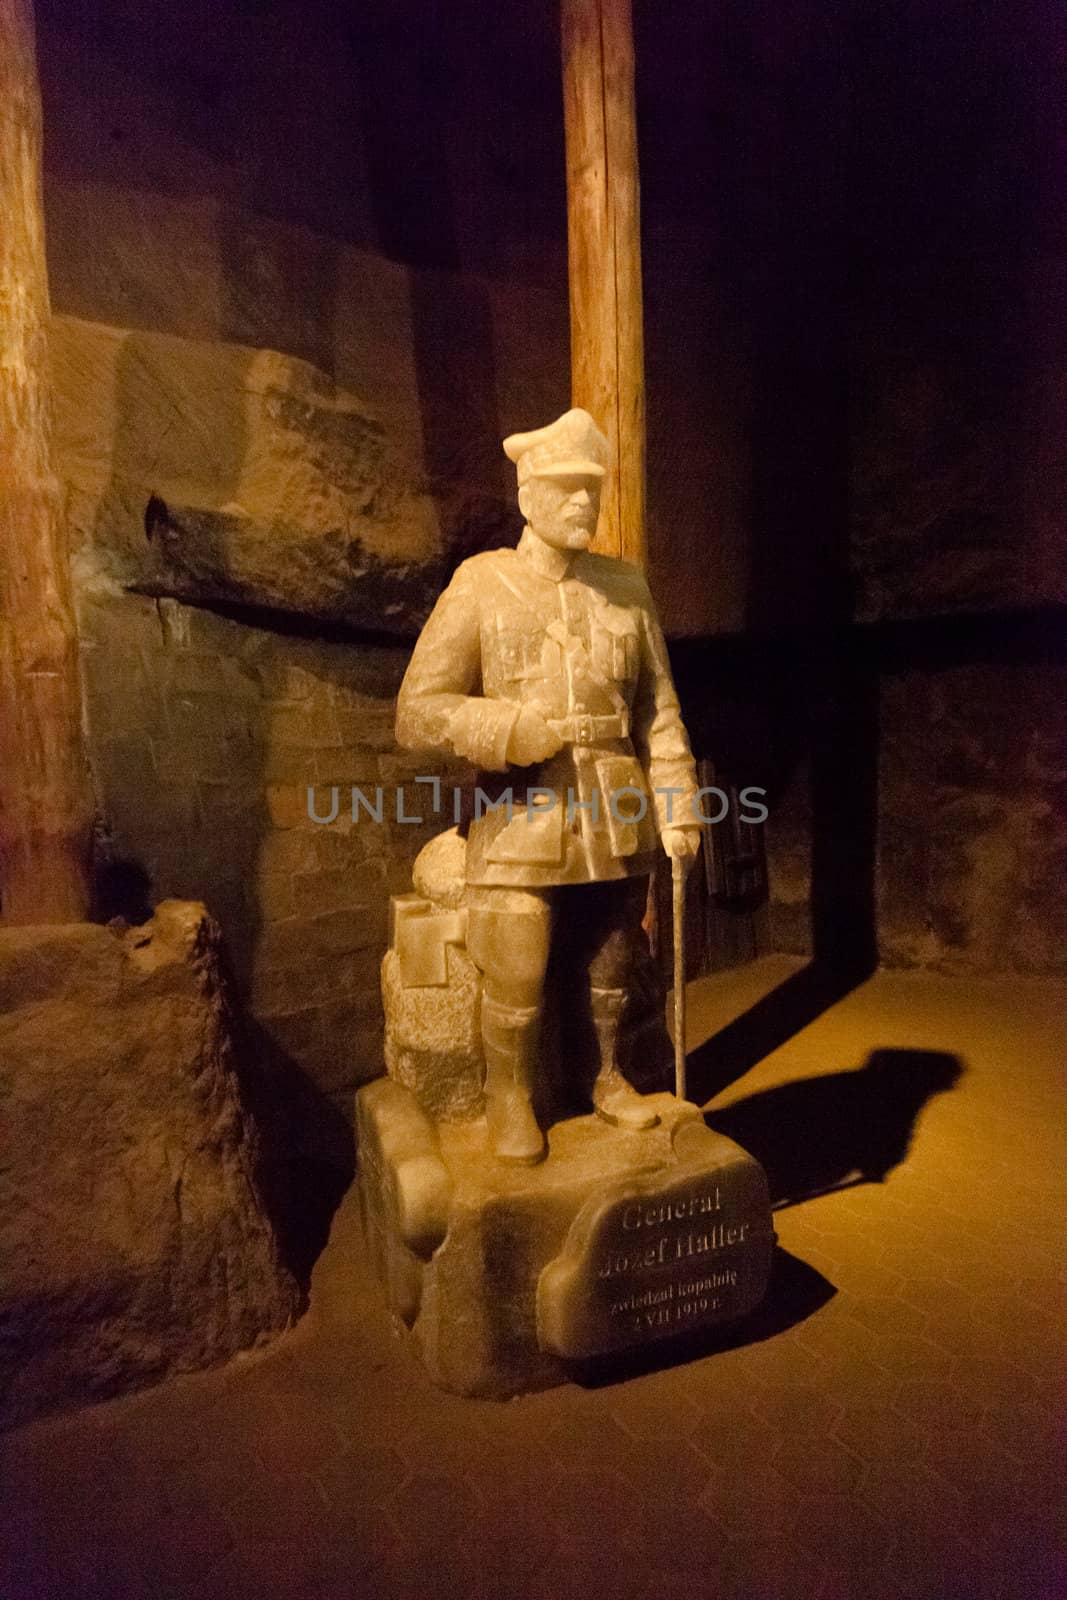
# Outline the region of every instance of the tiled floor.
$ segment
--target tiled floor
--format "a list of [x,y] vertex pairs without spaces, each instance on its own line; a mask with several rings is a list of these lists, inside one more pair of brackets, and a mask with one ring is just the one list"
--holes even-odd
[[[774,1298],[752,1340],[670,1369],[595,1389],[569,1387],[500,1405],[434,1392],[384,1316],[365,1267],[355,1207],[345,1202],[315,1276],[311,1314],[273,1349],[217,1372],[10,1435],[1,1447],[0,1594],[4,1600],[169,1600],[297,1600],[453,1596],[506,1600],[669,1600],[940,1597],[1050,1599],[1067,1594],[1067,1570],[1055,1560],[1063,1456],[1054,1434],[1065,1403],[1063,1218],[1067,1207],[1062,1066],[1067,989],[1037,982],[962,982],[882,973],[797,1034],[714,1102],[717,1123],[759,1149],[786,1204],[776,1214],[783,1255]],[[789,975],[790,964],[773,960],[692,988],[694,1036],[704,1037]],[[926,1090],[953,1078],[952,1056],[965,1068],[957,1084],[920,1104]],[[891,1166],[885,1182],[848,1182],[852,1167],[875,1172]]]

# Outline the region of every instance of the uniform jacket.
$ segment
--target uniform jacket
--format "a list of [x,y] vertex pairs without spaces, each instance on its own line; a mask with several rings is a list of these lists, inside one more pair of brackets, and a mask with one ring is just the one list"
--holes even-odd
[[[637,568],[616,559],[580,552],[563,579],[551,575],[551,553],[527,528],[517,548],[479,553],[461,564],[422,630],[399,693],[396,733],[401,746],[424,752],[456,754],[480,768],[480,786],[491,799],[512,792],[510,821],[504,802],[471,821],[467,853],[467,883],[535,887],[627,877],[651,870],[659,830],[669,822],[692,823],[696,775],[660,628],[646,582]],[[565,740],[558,754],[535,766],[508,768],[504,752],[520,709],[533,704]],[[681,791],[672,797],[649,792],[670,787]]]

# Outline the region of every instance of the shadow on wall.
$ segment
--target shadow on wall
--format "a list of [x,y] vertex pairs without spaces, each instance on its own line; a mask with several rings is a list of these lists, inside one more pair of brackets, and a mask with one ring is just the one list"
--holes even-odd
[[340,244],[328,237],[305,230],[293,234],[257,216],[254,209],[222,208],[216,225],[221,281],[220,331],[223,338],[243,345],[282,351],[307,361],[331,379],[335,379],[335,331],[342,255]]
[[963,1065],[956,1055],[938,1051],[885,1049],[873,1051],[861,1068],[797,1081],[764,1091],[705,1114],[709,1125],[750,1152],[767,1170],[773,1204],[792,1204],[855,1182],[882,1182],[907,1155],[922,1108],[933,1095],[954,1089],[963,1074]]
[[464,272],[448,156],[448,133],[455,89],[439,16],[434,8],[422,12],[416,36],[403,16],[391,19],[364,14],[352,27],[353,60],[359,86],[358,107],[371,204],[378,241],[384,255],[410,266],[412,336],[427,486],[437,506],[444,542],[455,564],[476,551],[514,540],[503,458],[499,445],[502,432],[497,403],[497,377],[491,309],[486,283]]
[[[818,115],[791,126],[799,111],[790,99],[775,103],[775,149],[788,177],[752,282],[751,524],[747,551],[745,636],[679,644],[675,651],[682,700],[696,753],[714,761],[718,783],[765,788],[772,823],[806,768],[810,811],[806,853],[799,845],[788,865],[798,880],[807,879],[809,928],[797,929],[798,943],[771,946],[810,950],[813,964],[701,1047],[691,1064],[699,1100],[718,1092],[873,972],[878,960],[875,896],[878,795],[879,697],[877,675],[870,662],[858,661],[849,636],[855,585],[851,564],[851,439],[850,372],[853,305],[846,240],[850,202],[841,133],[848,114],[843,78],[832,73],[820,93]],[[779,863],[769,850],[771,875]],[[799,921],[803,891],[795,895]]]
[[[752,650],[739,677],[742,702],[758,711],[751,731],[736,714],[727,748],[710,728],[699,743],[729,782],[765,785],[772,814],[798,768],[806,761],[810,795],[809,900],[811,965],[704,1046],[694,1072],[704,1096],[717,1092],[869,976],[878,961],[875,896],[878,798],[878,680],[870,667],[857,668],[847,638],[855,598],[850,556],[850,344],[852,305],[845,238],[849,200],[840,133],[849,115],[844,80],[831,73],[817,117],[805,123],[804,154],[791,134],[792,102],[778,106],[780,150],[791,179],[775,223],[776,247],[760,259],[754,302],[751,529],[748,550],[746,625]],[[775,672],[769,659],[788,640],[789,670]]]
[[[797,869],[809,883],[806,941],[812,962],[699,1047],[688,1058],[693,1098],[702,1105],[870,976],[879,962],[875,888],[879,799],[879,682],[874,659],[851,646],[843,631],[829,628],[792,646],[737,638],[678,645],[671,653],[677,664],[681,698],[696,751],[713,757],[718,783],[762,786],[771,815],[770,830],[784,797],[805,763],[809,782],[810,831]],[[719,695],[700,693],[698,686],[712,680],[722,687]],[[739,915],[729,908],[714,914],[724,918]],[[777,860],[769,849],[771,874]]]

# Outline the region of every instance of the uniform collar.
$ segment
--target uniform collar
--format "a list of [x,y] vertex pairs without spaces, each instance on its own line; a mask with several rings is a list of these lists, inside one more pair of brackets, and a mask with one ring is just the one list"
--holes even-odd
[[572,575],[576,557],[581,552],[565,552],[547,544],[539,538],[526,525],[517,546],[518,553],[530,563],[541,576],[558,583]]

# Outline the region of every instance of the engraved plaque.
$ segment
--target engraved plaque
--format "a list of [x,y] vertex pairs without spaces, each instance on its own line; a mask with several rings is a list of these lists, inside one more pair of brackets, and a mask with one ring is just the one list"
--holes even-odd
[[756,1160],[731,1141],[707,1129],[700,1121],[679,1128],[673,1161],[655,1171],[631,1177],[589,1199],[574,1218],[560,1254],[543,1269],[537,1288],[537,1338],[542,1349],[568,1359],[585,1359],[736,1320],[754,1309],[765,1293],[775,1239],[765,1174]]

